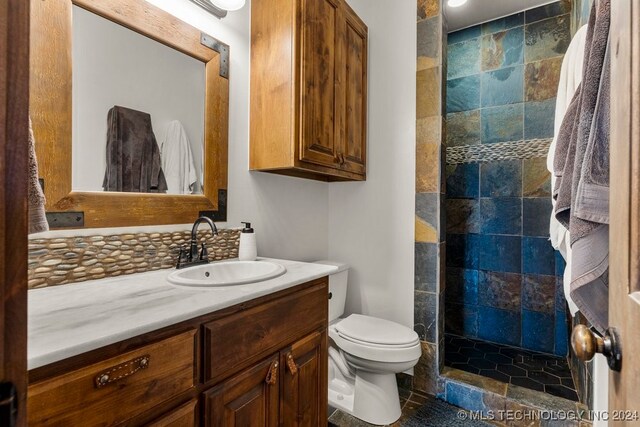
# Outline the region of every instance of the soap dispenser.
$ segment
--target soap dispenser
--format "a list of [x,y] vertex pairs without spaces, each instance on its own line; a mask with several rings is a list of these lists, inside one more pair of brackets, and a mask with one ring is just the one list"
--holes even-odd
[[247,222],[241,222],[244,224],[244,228],[241,230],[239,252],[239,261],[252,261],[256,260],[257,256],[256,238],[253,227],[251,229],[251,223]]

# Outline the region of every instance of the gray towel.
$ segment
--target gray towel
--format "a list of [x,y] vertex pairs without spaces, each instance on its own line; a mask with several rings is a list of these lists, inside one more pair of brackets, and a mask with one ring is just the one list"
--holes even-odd
[[592,6],[586,44],[583,78],[579,91],[574,98],[562,125],[556,149],[556,163],[558,180],[554,192],[557,202],[555,210],[556,218],[569,229],[572,249],[571,296],[586,318],[600,331],[606,329],[608,322],[608,217],[609,149],[609,119],[610,55],[608,51],[610,19],[610,0],[600,0]]
[[29,223],[29,234],[47,231],[50,229],[46,219],[45,208],[46,200],[43,191],[39,182],[38,170],[38,166],[35,149],[35,140],[32,128],[31,118],[29,121],[29,136],[28,145],[29,155],[28,162],[29,174],[28,193]]
[[105,191],[156,193],[163,193],[167,191],[167,184],[161,166],[160,150],[153,132],[150,114],[123,107],[115,106],[108,112],[107,157],[107,163],[103,185]]

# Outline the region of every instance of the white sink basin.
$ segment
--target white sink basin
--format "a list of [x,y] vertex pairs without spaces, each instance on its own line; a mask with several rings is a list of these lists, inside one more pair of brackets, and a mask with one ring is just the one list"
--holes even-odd
[[175,285],[191,287],[214,287],[240,285],[264,281],[280,276],[286,272],[286,268],[282,265],[267,261],[224,261],[177,270],[171,273],[167,278],[168,282]]

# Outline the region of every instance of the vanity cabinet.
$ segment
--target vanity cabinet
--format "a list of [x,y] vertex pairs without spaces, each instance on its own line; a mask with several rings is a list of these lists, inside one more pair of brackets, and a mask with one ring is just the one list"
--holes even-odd
[[255,299],[203,316],[29,371],[28,418],[29,426],[106,426],[111,425],[171,427],[204,426],[314,426],[327,423],[327,364],[328,280],[323,278]]
[[368,28],[344,0],[253,0],[252,8],[250,169],[329,181],[346,180],[366,180],[367,71]]

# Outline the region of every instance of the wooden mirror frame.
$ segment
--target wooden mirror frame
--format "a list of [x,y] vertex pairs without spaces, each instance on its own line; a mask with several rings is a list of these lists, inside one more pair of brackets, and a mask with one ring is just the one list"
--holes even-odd
[[[47,202],[47,217],[52,228],[113,227],[191,223],[199,215],[204,214],[217,221],[226,221],[226,197],[228,162],[228,118],[229,112],[228,47],[193,27],[143,0],[31,0],[31,39],[30,108],[40,173]],[[72,5],[78,6],[168,46],[205,63],[206,92],[205,96],[204,195],[178,195],[110,192],[78,192],[72,190]],[[217,51],[201,43],[201,39],[209,46],[215,47]]]

